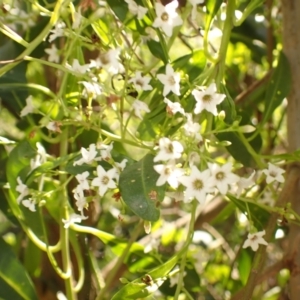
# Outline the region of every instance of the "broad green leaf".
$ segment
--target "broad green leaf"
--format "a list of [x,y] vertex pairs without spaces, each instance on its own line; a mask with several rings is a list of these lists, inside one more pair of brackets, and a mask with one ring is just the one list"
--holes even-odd
[[123,0],[107,0],[108,5],[109,5],[115,14],[120,20],[122,22],[124,22],[126,18],[126,15],[128,11],[128,7],[127,3]]
[[[33,285],[26,271],[15,255],[10,246],[5,243],[2,238],[0,240],[0,276],[6,284],[10,286],[22,299],[29,300],[33,300],[38,299]],[[4,292],[6,291],[1,291],[0,296]],[[10,298],[4,298],[7,299],[12,299]]]
[[134,213],[141,218],[152,222],[157,221],[160,215],[160,210],[156,207],[159,207],[161,201],[163,200],[165,187],[160,187],[156,186],[156,182],[159,176],[159,175],[153,168],[154,163],[153,161],[154,155],[148,154],[141,160],[133,164],[126,167],[120,176],[119,185],[120,190],[123,200]]
[[290,90],[291,84],[291,76],[290,69],[288,61],[283,52],[281,52],[279,58],[278,64],[273,74],[272,75],[267,88],[265,99],[265,108],[262,121],[260,122],[260,126],[262,126],[269,120],[273,113],[276,108],[281,104],[283,100],[288,94]]
[[161,284],[165,281],[165,278],[174,267],[178,261],[179,255],[176,255],[168,261],[162,265],[152,270],[148,274],[152,279],[154,283],[151,285],[147,285],[142,281],[144,276],[141,277],[129,283],[125,286],[118,292],[112,297],[112,300],[123,300],[143,298],[148,296],[158,289]]
[[149,49],[153,56],[154,56],[160,59],[166,64],[168,63],[168,58],[165,53],[160,43],[156,41],[151,39],[152,40],[147,41],[147,44]]
[[234,102],[227,89],[226,86],[222,85],[221,86],[220,91],[221,93],[226,95],[226,97],[221,103],[219,106],[219,109],[225,111],[225,122],[229,124],[231,124],[235,121],[236,117],[236,111]]

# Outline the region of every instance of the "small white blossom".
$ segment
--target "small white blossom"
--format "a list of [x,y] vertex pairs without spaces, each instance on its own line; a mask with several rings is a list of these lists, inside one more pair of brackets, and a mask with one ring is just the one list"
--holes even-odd
[[194,199],[196,199],[200,204],[204,204],[206,199],[207,194],[213,192],[213,185],[214,181],[212,177],[211,176],[210,171],[211,170],[207,169],[202,172],[200,172],[196,166],[192,166],[191,170],[191,174],[188,176],[183,176],[178,179],[180,183],[182,183],[186,188],[186,190],[184,196],[184,201],[186,202],[190,202]]
[[97,177],[93,179],[92,184],[92,186],[96,186],[99,187],[99,194],[101,197],[105,194],[108,189],[108,188],[112,189],[116,188],[116,184],[113,180],[114,177],[115,179],[116,174],[116,170],[115,168],[109,169],[111,170],[105,171],[104,168],[100,165],[98,165],[97,168]]
[[159,140],[159,151],[155,157],[153,162],[162,161],[166,161],[180,158],[184,149],[181,143],[177,141],[172,141],[168,138],[164,137]]
[[135,88],[137,91],[141,91],[152,90],[153,88],[149,83],[151,79],[151,77],[147,76],[142,76],[140,71],[138,71],[135,73],[135,77],[131,78],[128,82],[129,83],[133,83]]
[[116,175],[115,178],[117,182],[119,181],[119,177],[121,173],[125,168],[128,161],[127,159],[123,159],[119,164],[119,162],[115,162]]
[[80,174],[78,174],[75,176],[79,183],[80,189],[83,190],[89,190],[89,184],[87,180],[88,176],[89,176],[89,172],[87,171],[84,172]]
[[181,177],[184,173],[183,169],[177,168],[174,160],[170,160],[167,164],[163,165],[163,164],[158,165],[154,165],[154,168],[156,172],[160,174],[160,175],[156,183],[157,186],[161,186],[168,182],[171,187],[175,189],[179,186],[178,178]]
[[141,20],[144,16],[147,13],[148,9],[144,7],[139,5],[133,0],[126,0],[124,1],[128,4],[128,8],[129,10],[133,15],[137,15],[138,19]]
[[[174,275],[170,277],[170,287],[172,287],[178,284],[178,280],[179,280],[180,273],[179,272]],[[183,275],[184,278],[186,276],[186,272],[184,272]]]
[[175,72],[174,71],[174,70],[170,64],[167,64],[166,69],[166,74],[157,74],[157,77],[161,82],[164,85],[163,96],[166,96],[171,90],[174,94],[179,95],[180,95],[180,74]]
[[107,161],[111,159],[112,158],[111,156],[111,152],[113,148],[113,144],[114,144],[113,142],[109,145],[102,144],[100,147],[100,156],[102,159]]
[[35,206],[36,204],[35,200],[31,198],[23,200],[22,199],[22,204],[30,210],[30,211],[35,212],[36,210]]
[[85,196],[84,198],[84,194],[83,191],[81,191],[77,190],[74,194],[74,197],[76,201],[75,204],[77,207],[78,211],[82,212],[81,213],[82,216],[83,214],[83,209],[87,206],[87,202]]
[[38,142],[36,143],[37,149],[37,154],[34,158],[30,160],[31,170],[32,170],[40,166],[45,162],[46,162],[47,158],[47,154],[45,148]]
[[151,111],[150,110],[147,104],[146,103],[136,99],[133,103],[132,105],[132,109],[134,110],[135,117],[136,116],[142,120],[143,119],[141,115],[142,110],[143,111],[147,113]]
[[79,83],[83,84],[84,88],[83,95],[88,97],[86,98],[94,98],[100,95],[102,91],[100,85],[96,82],[79,81],[78,83]]
[[82,215],[79,215],[75,213],[72,213],[67,220],[63,219],[62,220],[63,224],[64,222],[64,228],[69,228],[69,226],[75,223],[81,223],[81,221],[86,219],[89,218]]
[[250,187],[254,184],[254,182],[253,178],[255,174],[255,171],[253,171],[251,175],[247,178],[245,178],[241,177],[237,183],[237,186],[238,188],[236,192],[237,196],[239,197],[244,189],[246,189]]
[[91,60],[90,64],[90,68],[96,67],[97,68],[102,68],[106,70],[109,73],[113,75],[119,73],[117,72],[122,71],[122,66],[118,61],[120,53],[120,49],[110,49],[108,52],[100,54],[99,58],[96,60]]
[[260,200],[260,204],[261,203],[268,206],[273,207],[275,202],[274,196],[273,195],[271,191],[265,191],[263,195],[262,194],[262,199]]
[[60,126],[62,125],[61,122],[55,121],[50,121],[46,126],[46,128],[50,131],[61,133],[61,131]]
[[91,144],[89,147],[89,150],[86,150],[88,149],[82,147],[81,150],[82,158],[78,160],[73,163],[74,167],[76,165],[81,165],[85,163],[87,164],[91,164],[94,160],[98,160],[96,158],[97,155],[96,146],[95,144]]
[[74,73],[79,75],[83,75],[84,74],[89,70],[90,66],[90,65],[87,64],[81,65],[80,64],[78,60],[79,59],[74,59],[72,65],[66,64],[66,68],[73,72]]
[[188,113],[186,115],[187,119],[187,121],[184,125],[183,127],[187,136],[194,138],[194,139],[196,143],[202,141],[202,137],[200,133],[201,131],[201,126],[199,123],[193,122],[192,118],[192,114]]
[[27,97],[25,101],[26,101],[26,106],[21,110],[20,115],[22,117],[23,117],[29,114],[30,113],[34,112],[35,107],[33,105],[33,99],[32,95],[31,95]]
[[283,183],[284,182],[284,178],[282,174],[285,173],[285,170],[282,169],[274,165],[275,164],[268,163],[268,169],[263,170],[262,172],[267,176],[266,180],[267,184],[269,184],[274,181],[279,181],[277,182]]
[[74,12],[74,18],[72,26],[73,29],[77,29],[79,28],[83,18],[81,14],[81,10],[80,8],[78,12]]
[[239,180],[239,176],[236,175],[231,172],[232,166],[233,165],[229,162],[221,166],[217,164],[208,163],[209,168],[211,172],[213,180],[214,180],[214,184],[221,194],[225,195],[228,191],[229,186],[235,183]]
[[177,26],[180,26],[183,22],[180,16],[177,14],[176,9],[178,6],[178,2],[179,1],[175,0],[170,3],[165,6],[164,6],[160,3],[156,2],[155,5],[156,14],[157,16],[153,23],[153,27],[157,28],[160,27],[168,37],[171,37],[173,32],[173,28]]
[[248,236],[247,240],[244,242],[243,247],[244,248],[251,247],[253,251],[257,251],[259,247],[259,244],[266,245],[267,247],[268,243],[264,240],[265,239],[261,236],[265,235],[265,230],[258,232],[251,234],[253,233],[249,233]]
[[17,199],[17,203],[20,204],[20,201],[29,194],[29,190],[27,186],[28,185],[25,185],[22,181],[20,177],[17,177],[18,186],[17,184],[16,189],[16,191],[20,193],[20,194]]
[[52,44],[51,47],[52,48],[46,48],[45,51],[49,56],[48,59],[49,62],[59,63],[59,57],[60,59],[59,55],[58,50],[55,45],[56,44]]
[[212,83],[205,91],[201,91],[196,89],[193,90],[192,93],[195,98],[196,102],[196,105],[194,111],[195,114],[198,114],[204,110],[204,109],[210,112],[214,115],[216,116],[218,112],[217,111],[217,105],[219,104],[225,99],[226,95],[222,94],[218,94],[217,91],[215,83]]
[[171,115],[175,115],[178,112],[184,115],[185,112],[180,103],[176,102],[175,103],[166,98],[164,98],[164,101],[167,105],[167,112],[173,114]]
[[49,39],[48,39],[50,43],[56,39],[57,37],[61,37],[64,36],[64,30],[66,26],[64,22],[60,21],[56,23],[55,28],[50,31],[51,34],[49,35]]

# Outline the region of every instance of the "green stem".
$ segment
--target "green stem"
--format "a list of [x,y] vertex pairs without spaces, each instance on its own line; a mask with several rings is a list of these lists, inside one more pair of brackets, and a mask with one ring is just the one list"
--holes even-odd
[[186,258],[188,249],[189,246],[192,241],[194,229],[195,218],[198,202],[195,200],[194,200],[192,205],[191,220],[189,226],[188,234],[188,238],[186,243],[183,248],[183,253],[180,268],[180,270],[178,282],[174,298],[174,300],[178,300],[179,298],[180,291],[182,290],[183,283],[183,279],[186,262]]

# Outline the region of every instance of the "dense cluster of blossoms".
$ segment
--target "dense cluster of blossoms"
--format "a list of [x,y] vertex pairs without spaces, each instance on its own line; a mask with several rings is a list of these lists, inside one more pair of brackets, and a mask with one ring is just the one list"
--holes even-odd
[[[169,99],[177,99],[181,94],[181,73],[170,63],[166,63],[163,70],[158,71],[150,76],[143,74],[140,70],[127,74],[128,84],[133,86],[139,96],[145,91],[153,91],[153,83],[159,82],[163,87],[161,92],[162,96],[161,101],[165,103],[167,114],[173,116],[178,115],[182,120],[182,130],[173,136],[167,136],[159,138],[154,161],[154,169],[159,175],[156,185],[160,186],[168,184],[169,188],[167,193],[176,193],[176,199],[188,203],[196,199],[203,206],[209,195],[225,195],[233,190],[239,196],[247,189],[255,184],[253,178],[255,171],[247,178],[240,177],[232,172],[233,164],[229,162],[220,165],[206,158],[202,159],[202,153],[198,147],[193,148],[186,145],[200,145],[206,138],[196,116],[204,112],[213,116],[218,116],[218,107],[225,99],[227,95],[219,93],[216,83],[209,81],[206,86],[198,87],[194,86],[191,91],[195,102],[192,112],[186,112],[181,103]],[[120,172],[125,168],[127,160],[120,162],[114,162],[110,154],[114,143],[98,147],[94,143],[80,150],[81,157],[74,162],[73,166],[92,165],[97,167],[94,175],[86,171],[75,176],[78,184],[73,191],[76,206],[79,214],[71,213],[68,220],[62,219],[66,228],[75,222],[80,222],[87,218],[84,214],[84,209],[89,205],[84,192],[94,188],[100,197],[104,196],[108,190],[117,189]],[[82,97],[88,99],[106,99],[112,96],[106,87],[107,83],[117,74],[124,72],[125,68],[122,62],[122,49],[117,47],[101,53],[98,58],[86,63],[75,58],[69,59],[64,68],[76,78]],[[155,3],[156,16],[152,26],[156,28],[160,28],[167,37],[172,36],[175,27],[182,25],[183,21],[177,11],[178,1],[173,1],[164,7],[161,3]],[[58,49],[54,43],[56,39],[67,36],[67,26],[63,21],[59,21],[51,31],[47,40],[52,43],[50,48],[45,49],[49,61],[55,63],[62,61],[62,49]],[[30,189],[17,177],[17,190],[19,194],[17,201],[33,211],[35,210],[36,200],[30,196]],[[150,113],[150,108],[144,100],[129,96],[125,98],[129,103],[132,114],[142,120],[144,113]],[[266,176],[266,183],[270,184],[275,181],[283,182],[283,170],[270,163],[267,169],[262,171]],[[243,247],[251,246],[255,252],[259,244],[266,244],[262,237],[263,232],[249,233],[249,236]],[[130,0],[126,0],[130,13],[141,20],[147,13],[147,9]],[[31,169],[37,168],[46,161],[46,154],[42,147],[38,145],[37,157],[31,161]],[[21,118],[38,111],[31,95],[26,100],[26,105],[21,111]],[[50,119],[45,126],[50,131],[60,133],[59,121]],[[85,21],[80,12],[76,12],[72,26],[74,30],[79,28]],[[192,16],[194,19],[197,5],[204,1],[198,0],[189,0],[193,7]],[[107,161],[113,166],[107,170],[98,162]],[[107,82],[100,75],[101,71],[105,73]]]

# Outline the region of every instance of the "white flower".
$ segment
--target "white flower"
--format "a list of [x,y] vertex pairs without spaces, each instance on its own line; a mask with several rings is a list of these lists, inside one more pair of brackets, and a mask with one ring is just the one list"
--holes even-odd
[[179,95],[180,95],[180,75],[179,73],[175,73],[174,70],[170,64],[167,64],[166,69],[166,74],[157,74],[157,77],[161,82],[164,85],[163,96],[166,96],[171,90],[174,94]]
[[135,73],[135,77],[131,78],[128,82],[129,83],[133,83],[137,91],[141,91],[151,90],[153,89],[151,85],[149,85],[149,83],[151,79],[151,77],[147,76],[142,76],[140,71],[138,71]]
[[77,60],[79,59],[73,59],[73,61],[72,65],[66,64],[66,68],[73,72],[73,73],[78,74],[84,74],[89,70],[90,66],[91,65],[86,64],[84,65],[80,65],[79,61]]
[[177,102],[173,103],[173,102],[166,98],[164,98],[164,101],[167,105],[167,112],[173,114],[171,115],[175,115],[178,112],[182,114],[184,114],[184,110],[181,105],[181,104]]
[[187,120],[183,127],[186,135],[191,137],[194,138],[194,139],[196,143],[202,141],[202,137],[200,133],[201,131],[201,126],[199,123],[193,122],[192,118],[192,114],[188,113],[186,114]]
[[199,4],[205,3],[204,2],[204,0],[189,0],[190,4],[191,2],[192,8],[192,15],[191,13],[192,20],[196,20],[197,6]]
[[16,191],[20,193],[20,194],[17,199],[17,203],[20,204],[20,202],[23,198],[29,194],[29,190],[27,186],[23,183],[20,177],[17,177],[18,186],[17,184],[16,189]]
[[154,168],[156,172],[160,174],[160,175],[156,183],[157,186],[161,186],[168,182],[171,187],[175,189],[177,188],[179,184],[178,182],[178,178],[184,174],[183,170],[179,168],[177,168],[174,160],[170,160],[166,165],[161,164],[159,165],[154,165]]
[[165,193],[165,197],[164,201],[167,200],[172,200],[172,199],[176,201],[176,202],[181,201],[185,200],[184,199],[184,193],[179,191],[174,191],[176,192],[167,192]]
[[182,24],[183,22],[180,16],[177,14],[176,9],[178,6],[178,2],[179,1],[175,0],[170,3],[165,6],[164,6],[160,3],[155,2],[155,8],[157,17],[156,18],[153,23],[153,27],[158,28],[156,27],[161,27],[162,29],[168,37],[171,37],[173,32],[173,28]]
[[[174,275],[170,277],[170,287],[172,287],[178,284],[178,280],[179,280],[180,273],[179,272]],[[184,278],[186,276],[186,272],[184,272],[183,275]]]
[[200,163],[200,156],[197,152],[193,151],[189,153],[188,158],[189,163],[190,167],[194,165],[196,165]]
[[180,158],[184,149],[181,143],[177,141],[172,141],[168,138],[164,137],[159,139],[159,151],[155,157],[153,162],[162,161],[166,161]]
[[125,168],[128,161],[127,159],[123,159],[120,163],[116,162],[115,163],[116,174],[115,178],[117,182],[119,181],[119,177],[121,173],[124,169]]
[[267,176],[266,180],[267,184],[268,184],[274,181],[279,181],[277,182],[283,183],[284,182],[284,178],[282,174],[286,171],[270,163],[268,163],[268,169],[263,170],[262,172]]
[[49,36],[49,41],[50,43],[56,39],[58,37],[64,36],[64,30],[66,26],[64,22],[60,21],[57,24],[56,22],[55,28],[50,31],[52,33]]
[[144,16],[147,13],[148,9],[144,7],[139,5],[133,0],[126,0],[124,1],[128,4],[128,8],[130,12],[134,15],[137,15],[139,20],[141,20]]
[[100,155],[102,159],[107,161],[111,159],[111,150],[112,152],[114,142],[113,142],[109,145],[102,144],[100,147],[101,151],[100,149]]
[[89,172],[87,171],[84,172],[80,174],[78,174],[75,176],[79,183],[79,186],[81,190],[89,190],[89,184],[87,180],[88,176],[89,176]]
[[184,198],[185,202],[189,202],[194,199],[198,199],[197,200],[200,204],[204,204],[206,199],[206,195],[209,193],[213,192],[213,179],[211,176],[209,168],[202,172],[200,172],[196,166],[192,166],[191,170],[191,174],[188,176],[183,176],[178,179],[179,182],[183,184],[186,188],[185,195],[184,193]]
[[238,189],[237,189],[236,193],[238,197],[240,196],[242,191],[247,188],[248,188],[254,184],[254,182],[253,178],[255,174],[255,171],[253,171],[251,175],[247,178],[245,178],[241,177],[237,183],[237,185]]
[[52,44],[51,47],[52,48],[47,48],[46,47],[45,52],[49,55],[48,60],[50,62],[58,63],[59,61],[59,57],[58,50],[55,45],[56,44]]
[[74,167],[76,165],[81,165],[85,163],[87,164],[91,164],[94,160],[96,160],[97,151],[96,150],[96,146],[95,144],[91,144],[89,147],[89,150],[86,149],[82,147],[81,150],[82,158],[78,160],[73,163]]
[[46,126],[46,128],[50,131],[61,133],[61,131],[60,126],[62,125],[61,122],[55,121],[50,121]]
[[239,176],[236,175],[231,172],[232,166],[233,165],[229,162],[221,166],[217,164],[208,163],[208,165],[212,175],[214,185],[215,185],[221,194],[225,195],[228,191],[228,186],[229,186],[235,183],[239,180]]
[[111,49],[107,52],[101,54],[97,60],[91,60],[90,67],[91,68],[95,67],[98,68],[102,68],[106,70],[109,73],[113,75],[118,73],[118,72],[122,70],[122,66],[118,61],[120,53],[120,49]]
[[77,207],[78,211],[82,212],[81,213],[82,216],[83,213],[83,209],[87,206],[87,202],[85,196],[84,198],[84,194],[83,191],[77,191],[74,193],[74,197],[76,200],[75,204]]
[[193,96],[194,96],[197,103],[196,104],[194,111],[195,114],[198,114],[204,110],[204,109],[210,112],[214,115],[216,116],[218,112],[217,113],[217,108],[216,106],[222,102],[225,99],[226,95],[222,94],[218,94],[217,91],[215,83],[213,83],[204,91],[202,91],[195,89],[192,92]]
[[146,113],[150,112],[150,110],[147,104],[139,100],[135,100],[132,105],[132,109],[134,110],[134,114],[139,118],[142,120],[143,119],[141,115],[141,111],[145,111]]
[[34,108],[32,100],[33,100],[33,99],[32,95],[31,95],[26,98],[26,106],[21,110],[20,115],[22,117],[26,116],[28,114],[33,112],[35,108]]
[[80,27],[81,22],[83,18],[81,14],[81,9],[79,9],[79,12],[74,12],[74,18],[72,26],[73,29],[76,29]]
[[69,228],[69,226],[75,223],[81,223],[81,221],[86,219],[89,218],[82,215],[79,215],[75,213],[72,213],[67,220],[63,219],[62,220],[63,224],[64,222],[64,228]]
[[96,82],[92,82],[81,81],[77,82],[83,84],[85,89],[84,88],[83,95],[88,97],[89,98],[94,98],[100,95],[101,95],[101,89],[100,85]]
[[251,247],[253,251],[257,251],[259,246],[259,244],[266,245],[267,247],[268,243],[264,240],[265,239],[261,236],[265,235],[265,230],[262,231],[254,233],[253,234],[249,233],[248,236],[247,240],[244,242],[243,247],[244,248]]
[[102,197],[106,192],[108,188],[112,189],[116,188],[116,184],[113,180],[114,177],[115,179],[116,174],[116,170],[115,168],[109,169],[111,170],[105,171],[104,168],[100,165],[98,165],[97,168],[97,177],[93,179],[92,184],[92,186],[98,186],[99,188],[99,195]]
[[47,158],[47,154],[45,148],[38,142],[36,143],[37,149],[37,153],[36,157],[30,160],[31,170],[32,170],[40,166],[45,162],[46,162]]
[[274,197],[271,191],[265,191],[260,202],[261,203],[268,206],[273,207],[274,205],[274,201],[275,203]]
[[23,200],[22,199],[22,204],[30,210],[30,211],[35,212],[36,210],[35,205],[36,203],[34,199],[30,198],[29,199]]

